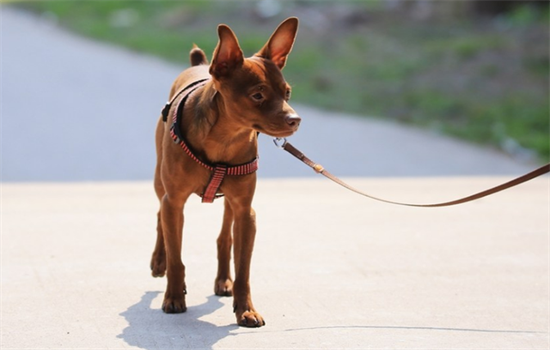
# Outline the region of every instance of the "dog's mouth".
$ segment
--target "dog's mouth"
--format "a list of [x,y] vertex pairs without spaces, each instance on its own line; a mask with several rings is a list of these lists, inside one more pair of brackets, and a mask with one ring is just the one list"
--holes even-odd
[[268,130],[261,126],[257,124],[254,124],[253,127],[256,131],[267,135],[272,137],[281,138],[288,137],[294,134],[295,131],[297,131],[297,128],[293,129],[279,130]]

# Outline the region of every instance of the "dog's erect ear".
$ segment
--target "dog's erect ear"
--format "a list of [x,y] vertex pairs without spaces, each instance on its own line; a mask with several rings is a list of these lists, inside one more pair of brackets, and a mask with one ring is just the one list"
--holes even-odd
[[219,40],[214,52],[212,61],[210,67],[210,74],[218,78],[222,76],[227,75],[234,69],[243,64],[244,56],[234,32],[226,25],[222,24],[218,26],[218,32]]
[[284,21],[279,25],[263,48],[255,55],[261,57],[272,60],[281,70],[285,66],[287,57],[291,50],[298,30],[298,19],[295,17],[290,17]]

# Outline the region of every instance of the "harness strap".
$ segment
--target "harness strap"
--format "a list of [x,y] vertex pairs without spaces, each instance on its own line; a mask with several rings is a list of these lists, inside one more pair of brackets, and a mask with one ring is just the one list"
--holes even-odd
[[[187,90],[192,88],[200,84],[201,84],[201,86],[205,84],[209,79],[202,79],[197,81],[196,81],[186,86],[179,91],[166,103],[161,112],[163,118],[163,122],[167,122],[167,118],[169,114],[170,109],[173,103],[181,94]],[[191,91],[187,93],[189,95]]]
[[227,173],[227,167],[222,164],[218,164],[215,168],[210,179],[208,184],[202,196],[202,203],[212,203],[215,199],[220,197],[216,195],[218,190],[222,183]]
[[[232,166],[220,163],[214,164],[201,160],[186,143],[179,127],[183,113],[185,104],[190,95],[199,88],[203,86],[207,83],[208,79],[203,79],[187,85],[183,88],[166,104],[162,110],[163,121],[166,122],[171,109],[173,110],[172,115],[172,123],[170,129],[170,135],[174,142],[180,146],[187,155],[197,163],[212,172],[212,174],[203,194],[201,195],[203,203],[212,203],[214,199],[222,197],[224,195],[217,193],[226,175],[235,176],[240,176],[254,173],[259,168],[259,158],[257,157],[248,163]],[[171,108],[174,103],[183,93],[185,93],[175,108]]]

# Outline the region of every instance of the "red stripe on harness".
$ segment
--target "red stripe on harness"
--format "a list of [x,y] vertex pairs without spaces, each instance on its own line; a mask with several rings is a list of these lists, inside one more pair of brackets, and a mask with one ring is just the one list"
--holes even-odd
[[217,164],[213,172],[209,182],[202,196],[202,203],[212,203],[216,197],[217,192],[223,181],[227,172],[227,167],[222,164]]

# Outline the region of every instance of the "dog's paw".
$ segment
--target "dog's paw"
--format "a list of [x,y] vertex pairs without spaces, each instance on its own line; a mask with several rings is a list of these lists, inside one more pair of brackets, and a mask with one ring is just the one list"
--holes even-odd
[[215,293],[216,295],[221,296],[232,296],[233,294],[233,281],[230,279],[217,279],[215,282],[215,288],[214,286]]
[[245,311],[240,316],[238,312],[237,315],[237,322],[239,326],[250,327],[261,327],[265,325],[265,321],[262,316],[258,313],[254,311]]
[[184,296],[180,298],[165,298],[162,305],[162,310],[166,313],[181,313],[186,312],[187,309],[185,301],[185,297]]
[[154,253],[151,260],[150,267],[152,272],[152,276],[155,277],[162,277],[165,275],[166,271],[166,259],[164,255]]

